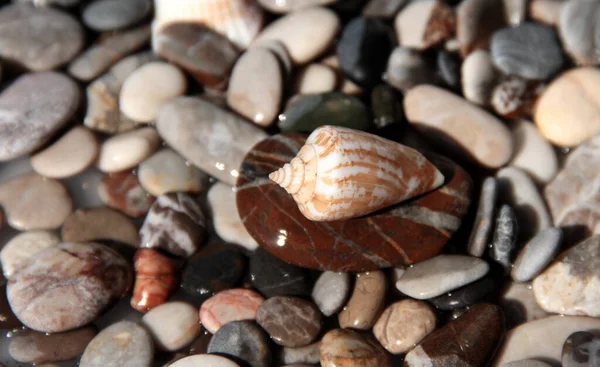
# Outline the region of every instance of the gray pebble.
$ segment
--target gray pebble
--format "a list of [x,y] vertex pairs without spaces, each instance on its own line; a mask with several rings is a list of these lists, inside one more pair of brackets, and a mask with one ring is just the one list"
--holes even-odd
[[85,7],[82,15],[82,19],[86,26],[97,31],[110,31],[125,28],[133,25],[139,22],[149,14],[152,8],[152,3],[148,0],[99,0],[91,3]]
[[330,316],[338,312],[343,306],[350,292],[351,281],[349,273],[333,272],[328,271],[321,274],[317,280],[312,291],[312,298],[321,311],[326,316]]
[[492,232],[493,217],[498,191],[497,180],[493,177],[487,177],[483,182],[479,200],[479,204],[473,229],[468,244],[468,253],[473,256],[480,257],[484,254],[488,241],[489,237]]
[[401,91],[405,91],[419,84],[432,84],[434,79],[434,75],[432,71],[423,56],[419,51],[405,47],[397,47],[392,52],[388,60],[387,69],[385,73],[384,80],[393,87]]
[[503,205],[500,210],[496,218],[496,228],[495,226],[490,253],[490,257],[495,261],[504,267],[506,271],[510,271],[513,254],[515,250],[518,233],[517,220],[514,210],[508,205]]
[[562,231],[558,228],[548,228],[543,230],[530,240],[521,251],[514,263],[514,266],[511,273],[513,280],[520,282],[525,282],[531,280],[541,272],[552,260],[560,248],[562,237]]
[[252,367],[270,367],[272,358],[267,334],[255,323],[251,321],[233,321],[222,326],[213,336],[208,347],[207,353],[224,355],[235,360],[242,360]]
[[600,337],[597,336],[590,332],[580,331],[572,334],[567,338],[563,346],[561,362],[563,367],[585,367],[600,366]]
[[600,20],[600,2],[593,0],[572,0],[570,1],[565,1],[559,16],[558,29],[565,51],[578,63],[584,65],[597,65],[600,61],[600,56],[597,51],[600,46],[600,27],[597,26]]

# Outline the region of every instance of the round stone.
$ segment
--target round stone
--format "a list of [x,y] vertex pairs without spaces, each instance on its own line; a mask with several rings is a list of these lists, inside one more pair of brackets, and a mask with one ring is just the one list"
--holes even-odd
[[264,301],[263,297],[255,291],[239,288],[241,289],[231,289],[222,291],[205,301],[200,308],[200,320],[203,326],[210,332],[214,334],[225,324],[232,321],[247,320],[252,320],[256,319],[258,309]]
[[239,367],[239,365],[226,358],[219,356],[215,355],[203,354],[198,354],[183,358],[169,365],[169,367]]
[[403,92],[407,91],[413,87],[420,84],[435,84],[435,76],[427,61],[420,51],[409,48],[400,46],[394,49],[388,59],[387,68],[383,77],[386,82],[393,87]]
[[337,83],[337,76],[331,68],[322,64],[313,63],[308,65],[299,72],[296,77],[294,89],[295,93],[302,94],[312,94],[325,93],[333,91]]
[[154,128],[146,127],[117,135],[110,138],[102,144],[98,160],[98,168],[104,172],[115,172],[133,168],[153,153],[160,145],[160,137]]
[[372,271],[374,272],[361,273],[357,274],[352,294],[348,302],[338,316],[340,327],[364,330],[371,329],[381,312],[384,306],[387,284],[385,276],[382,271]]
[[311,290],[311,286],[308,279],[308,275],[304,269],[285,262],[275,257],[259,247],[255,250],[250,258],[250,268],[249,268],[252,284],[257,290],[267,297],[282,296],[303,296],[310,295]]
[[534,124],[521,118],[513,126],[512,130],[515,147],[515,153],[509,165],[522,169],[539,183],[548,183],[556,174],[558,170],[558,161],[556,153],[553,147],[541,134]]
[[111,240],[130,245],[134,247],[138,247],[140,242],[138,232],[131,220],[124,215],[114,210],[107,208],[91,208],[89,209],[80,209],[72,213],[64,222],[61,232],[62,240],[68,242],[84,242],[104,240]]
[[578,64],[586,66],[596,65],[599,63],[598,54],[598,48],[600,45],[600,30],[597,26],[600,16],[599,6],[597,2],[593,1],[567,1],[561,9],[557,25],[564,49],[574,60]]
[[590,332],[581,331],[570,334],[563,345],[561,362],[563,367],[580,367],[597,365],[600,361],[600,337],[597,336]]
[[497,73],[492,62],[492,58],[488,52],[484,50],[476,50],[467,56],[461,66],[461,82],[463,94],[466,99],[478,105],[489,105],[492,90],[498,79]]
[[59,237],[54,233],[46,231],[28,231],[17,235],[4,245],[0,253],[0,260],[2,264],[2,269],[5,276],[10,279],[20,264],[25,260],[45,249],[56,246],[60,243]]
[[320,362],[322,367],[388,367],[392,366],[389,356],[383,348],[376,341],[364,338],[357,333],[353,331],[345,329],[334,329],[324,335],[321,342],[320,357]]
[[98,195],[101,201],[106,205],[122,212],[132,217],[139,217],[146,214],[154,201],[153,197],[147,194],[140,184],[138,178],[133,172],[126,171],[103,175],[98,185]]
[[140,21],[148,15],[152,8],[151,0],[99,0],[91,3],[84,8],[82,15],[82,19],[86,26],[96,31],[110,31],[128,27]]
[[168,302],[151,309],[142,319],[142,323],[150,332],[158,348],[167,351],[175,351],[180,349],[191,343],[199,334],[201,330],[201,326],[199,321],[198,310],[187,303],[181,302]]
[[556,254],[559,250],[562,242],[562,232],[560,228],[548,228],[541,231],[526,244],[515,261],[511,273],[513,280],[520,282],[525,282],[531,280],[541,272],[553,259]]
[[252,367],[271,367],[272,355],[269,346],[269,342],[267,334],[255,323],[251,321],[243,320],[245,321],[233,321],[224,325],[213,336],[208,347],[208,353],[229,356],[236,360],[242,360]]
[[351,279],[349,273],[335,272],[331,272],[327,271],[322,273],[317,280],[312,291],[312,298],[321,311],[326,317],[331,316],[341,310],[350,292]]
[[445,3],[432,0],[424,0],[426,1],[411,2],[399,12],[395,19],[395,24],[396,35],[401,46],[408,47],[421,50],[429,48],[449,38],[454,33],[456,26],[456,20],[452,7]]

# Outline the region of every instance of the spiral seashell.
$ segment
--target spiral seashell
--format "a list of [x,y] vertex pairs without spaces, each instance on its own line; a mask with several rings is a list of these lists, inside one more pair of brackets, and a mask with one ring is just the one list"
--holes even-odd
[[365,215],[425,193],[443,185],[444,178],[440,171],[416,150],[374,135],[346,128],[330,126],[322,126],[312,133],[295,158],[278,170],[270,174],[269,178],[290,193],[298,205],[300,211],[309,219],[315,221],[329,221],[349,219]]
[[202,24],[225,36],[236,45],[245,49],[258,34],[262,28],[264,21],[264,12],[255,0],[154,0],[155,16],[152,27],[154,35],[165,25],[171,23],[197,23]]

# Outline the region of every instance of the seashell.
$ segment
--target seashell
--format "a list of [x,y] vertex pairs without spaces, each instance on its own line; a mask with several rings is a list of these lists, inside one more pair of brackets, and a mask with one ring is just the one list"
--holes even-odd
[[197,23],[202,24],[225,36],[236,45],[244,49],[251,43],[261,30],[264,22],[264,12],[255,0],[154,0],[155,16],[152,26],[154,35],[166,24],[179,22],[188,23]]
[[303,215],[312,221],[330,221],[348,219],[365,215],[435,189],[443,184],[445,178],[438,169],[416,150],[377,136],[351,129],[331,126],[322,126],[312,133],[295,158],[278,170],[270,174],[269,178],[279,185],[292,195]]
[[136,251],[134,258],[134,266],[136,274],[133,294],[130,303],[133,308],[144,313],[157,306],[163,304],[179,284],[176,272],[176,265],[173,260],[152,249],[141,248]]

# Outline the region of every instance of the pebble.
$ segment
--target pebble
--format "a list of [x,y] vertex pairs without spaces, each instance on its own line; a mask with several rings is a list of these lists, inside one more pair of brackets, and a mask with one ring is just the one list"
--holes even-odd
[[186,193],[171,193],[158,197],[150,209],[139,232],[140,238],[140,247],[147,248],[160,248],[176,256],[188,257],[194,254],[204,242],[206,227],[206,218],[196,198]]
[[460,91],[461,85],[461,71],[462,61],[460,57],[457,53],[448,51],[441,49],[437,54],[436,63],[437,69],[437,73],[441,79],[451,90]]
[[289,106],[279,118],[280,120],[278,125],[282,132],[300,132],[309,133],[321,126],[326,125],[347,127],[352,129],[365,131],[369,129],[372,125],[368,110],[362,102],[356,97],[338,92],[333,92],[329,93],[317,94],[299,96],[298,101]]
[[387,288],[387,284],[385,276],[382,271],[372,271],[374,272],[361,273],[357,274],[351,296],[344,308],[338,315],[338,319],[340,327],[345,328],[351,328],[361,330],[367,330],[372,328],[383,309],[384,305]]
[[438,309],[446,311],[463,309],[476,303],[495,290],[497,283],[491,276],[489,277],[485,277],[479,280],[469,284],[463,287],[450,292],[428,300],[430,302]]
[[334,90],[337,84],[337,75],[333,69],[325,65],[317,63],[312,63],[300,70],[296,76],[294,87],[295,94],[315,94],[331,92]]
[[373,119],[373,123],[377,128],[382,129],[389,125],[396,124],[396,126],[404,120],[402,106],[401,102],[397,96],[397,94],[392,88],[385,84],[380,84],[372,89],[370,98],[371,106],[371,111]]
[[369,0],[363,9],[363,16],[371,18],[379,18],[390,19],[394,17],[399,11],[407,2],[407,0]]
[[304,8],[322,5],[323,6],[331,4],[336,2],[339,0],[294,0],[281,2],[276,0],[258,0],[261,6],[267,10],[274,13],[283,13],[294,12]]
[[139,236],[136,228],[129,218],[117,211],[107,208],[91,208],[87,209],[79,209],[69,215],[62,226],[61,235],[64,242],[84,242],[106,240],[111,240],[137,247],[140,242]]
[[234,287],[241,279],[245,273],[247,260],[241,251],[231,247],[224,247],[222,243],[212,248],[208,247],[188,259],[185,267],[182,272],[181,287],[186,292],[191,295],[210,295],[226,289]]
[[93,321],[111,303],[125,294],[130,287],[132,276],[130,267],[125,259],[115,251],[105,246],[92,243],[81,244],[77,243],[62,243],[56,246],[45,249],[22,262],[18,272],[8,281],[7,298],[14,313],[25,325],[34,330],[51,333],[74,329]]
[[[150,26],[144,25],[133,29],[103,36],[99,38],[99,41],[91,46],[69,64],[68,71],[71,76],[82,81],[90,81],[104,72],[128,54],[143,47],[149,42],[150,36]],[[128,1],[118,2],[124,3]]]
[[504,2],[501,0],[464,0],[456,7],[456,38],[458,42],[462,56],[465,57],[477,49],[486,49],[488,45],[490,36],[498,29],[505,25],[504,12]]
[[139,181],[137,175],[129,171],[123,171],[104,175],[98,184],[98,196],[105,205],[120,211],[123,213],[132,217],[139,217],[146,214],[154,201],[154,198],[146,193]]
[[283,94],[283,83],[282,70],[275,54],[264,48],[253,48],[242,55],[236,63],[231,74],[227,96],[228,107],[242,116],[260,126],[267,127],[273,123],[278,114]]
[[529,5],[529,13],[532,19],[539,22],[554,26],[558,25],[559,20],[562,8],[565,3],[565,0],[532,0]]
[[407,269],[400,279],[396,283],[396,287],[402,292],[411,297],[418,299],[426,299],[435,297],[473,282],[483,277],[489,270],[489,265],[484,261],[478,258],[461,255],[450,255],[442,254],[428,260],[415,264]]
[[[560,365],[562,346],[567,337],[577,331],[584,331],[596,329],[600,328],[600,319],[580,316],[570,316],[556,315],[529,322],[512,329],[507,333],[503,344],[497,354],[493,365],[498,366],[506,363],[530,358],[539,359]],[[543,339],[543,343],[539,342]]]
[[527,14],[527,7],[530,0],[503,0],[504,9],[505,13],[505,19],[507,23],[511,26],[515,27],[521,25],[525,21]]
[[[69,78],[63,74],[56,72],[24,73],[0,93],[0,126],[3,132],[0,138],[0,161],[7,161],[31,153],[42,146],[71,119],[79,105],[80,95],[77,85]],[[51,89],[54,93],[46,93]]]
[[339,312],[344,305],[350,292],[351,281],[349,273],[339,272],[332,272],[326,271],[321,274],[315,283],[312,292],[312,298],[315,303],[323,314],[327,317],[331,316]]
[[270,336],[272,341],[280,345],[287,347],[302,347],[307,345],[314,341],[320,333],[323,325],[323,316],[314,303],[297,297],[292,297],[276,296],[268,299],[261,304],[256,314],[256,321]]
[[399,46],[394,49],[389,57],[387,66],[384,77],[385,81],[390,85],[396,89],[405,92],[418,85],[423,84],[435,84],[434,75],[426,60],[419,51],[409,48]]
[[512,263],[517,245],[517,240],[519,233],[519,226],[515,212],[511,206],[507,205],[502,205],[499,210],[495,220],[495,227],[489,252],[489,257],[504,268],[505,273],[510,272]]
[[411,2],[400,11],[395,19],[395,26],[396,36],[401,46],[421,50],[429,48],[444,41],[452,36],[456,27],[456,20],[454,12],[451,6],[445,3],[434,0],[425,0],[423,1]]
[[239,365],[226,358],[216,355],[202,354],[185,357],[173,363],[168,367],[200,367],[198,366],[207,367],[239,367]]
[[344,28],[340,38],[336,46],[336,51],[339,62],[340,70],[351,80],[360,86],[366,88],[371,88],[380,83],[382,74],[386,69],[386,65],[389,57],[396,43],[394,37],[393,30],[382,20],[361,17],[357,17],[349,22]]
[[461,67],[461,82],[463,94],[466,99],[478,105],[484,106],[490,104],[491,92],[496,84],[498,77],[497,72],[493,64],[492,57],[487,50],[476,50],[469,54],[465,59]]
[[428,366],[452,366],[456,365],[476,367],[486,365],[487,361],[492,357],[503,337],[505,329],[502,310],[496,305],[482,303],[473,306],[466,313],[430,334],[414,349],[407,353],[403,365],[407,367]]
[[208,177],[206,174],[194,166],[190,165],[178,154],[169,148],[165,148],[155,153],[140,164],[137,171],[139,181],[144,190],[152,195],[157,196],[163,195],[170,192],[199,192],[203,191],[207,185]]
[[47,335],[43,333],[35,332],[29,332],[23,335],[18,335],[10,339],[8,350],[11,357],[16,361],[22,363],[26,363],[37,364],[62,361],[72,359],[78,357],[85,349],[87,345],[95,336],[98,333],[94,327],[85,327],[85,328],[59,333]]
[[84,352],[79,364],[80,367],[102,367],[106,366],[123,367],[129,366],[144,367],[150,367],[152,363],[154,351],[152,338],[149,332],[139,324],[125,320],[112,324],[103,330],[89,343]]
[[293,265],[281,260],[266,252],[263,248],[259,247],[254,251],[250,257],[250,264],[249,268],[252,285],[261,293],[267,297],[282,296],[308,296],[311,292],[311,286],[305,269]]
[[232,186],[225,183],[217,182],[209,189],[207,197],[208,202],[212,210],[212,219],[214,228],[219,237],[230,243],[236,244],[250,251],[257,249],[258,245],[254,239],[250,236],[243,223],[237,210],[235,198],[235,192]]
[[540,307],[537,302],[530,283],[522,283],[512,282],[507,285],[503,291],[500,300],[500,304],[505,312],[507,328],[510,329],[521,324],[535,320],[541,319],[549,316],[549,314]]
[[71,197],[63,184],[56,180],[44,178],[36,174],[28,174],[7,181],[0,185],[0,202],[9,225],[18,230],[33,230],[54,229],[60,227],[72,210],[73,204]]
[[600,338],[590,332],[576,332],[568,336],[562,348],[562,357],[561,361],[563,367],[580,367],[600,365]]
[[600,62],[597,49],[600,45],[600,32],[597,28],[597,24],[600,19],[598,3],[592,0],[586,0],[582,1],[566,1],[561,9],[557,26],[565,51],[572,57],[577,64],[588,66],[596,65]]
[[313,60],[324,52],[331,44],[340,27],[340,21],[336,14],[331,10],[321,7],[309,7],[309,8],[298,10],[281,17],[268,25],[258,36],[254,41],[252,45],[261,45],[268,41],[276,40],[281,42],[286,48],[294,64],[305,64]]
[[534,23],[524,23],[516,27],[502,29],[495,32],[491,38],[490,47],[491,56],[495,66],[499,68],[504,74],[521,76],[526,79],[544,80],[559,72],[564,62],[559,41],[554,29],[545,25]]
[[291,58],[288,51],[283,43],[277,40],[263,42],[259,47],[266,49],[272,52],[276,57],[282,68],[283,75],[284,81],[291,74],[293,70],[293,66]]
[[151,309],[165,303],[168,298],[179,286],[178,271],[177,265],[175,261],[155,250],[142,248],[137,250],[133,260],[135,272],[135,281],[133,291],[133,295],[130,303],[133,308],[143,313],[147,312]]
[[409,122],[419,129],[425,130],[436,129],[440,142],[447,146],[459,144],[466,154],[483,166],[490,168],[499,168],[509,161],[513,152],[512,137],[509,129],[499,120],[492,115],[445,90],[430,85],[422,85],[411,89],[405,96],[404,103],[405,112]]
[[142,325],[146,327],[152,336],[156,345],[160,350],[169,351],[175,351],[180,349],[191,343],[199,334],[201,330],[201,326],[199,321],[198,310],[187,303],[181,302],[168,302],[154,308],[144,315],[142,319]]
[[18,234],[5,244],[0,252],[0,260],[2,265],[2,269],[5,277],[10,279],[15,273],[21,263],[30,257],[47,248],[53,247],[59,244],[60,240],[58,236],[52,232],[46,231],[29,231]]
[[511,274],[513,280],[520,282],[526,282],[531,280],[544,270],[553,259],[559,250],[562,242],[562,233],[561,229],[552,227],[541,231],[526,244],[515,261]]
[[379,343],[371,339],[364,338],[359,334],[353,331],[345,329],[333,329],[325,334],[321,342],[320,361],[322,367],[391,367],[392,365],[389,356]]
[[493,223],[494,215],[498,193],[498,183],[496,179],[490,176],[485,178],[482,184],[476,216],[473,228],[468,243],[467,250],[470,255],[477,257],[482,257],[488,245],[490,237],[493,231]]
[[415,347],[422,339],[435,330],[436,324],[436,316],[429,306],[424,302],[408,299],[396,302],[388,306],[381,315],[373,327],[373,333],[382,346],[387,349],[390,353],[397,354],[405,353]]
[[159,135],[154,128],[148,127],[142,128],[116,135],[106,140],[101,146],[98,161],[98,168],[104,172],[116,172],[132,168],[136,166],[160,147],[160,139]]
[[237,47],[225,37],[203,25],[191,23],[172,23],[160,28],[158,32],[153,36],[153,48],[158,55],[182,68],[194,77],[198,83],[221,90],[227,81],[231,70],[240,53]]
[[241,164],[246,153],[258,142],[268,136],[261,129],[248,123],[235,115],[199,98],[189,97],[177,97],[162,107],[157,118],[157,129],[163,139],[185,158],[205,172],[230,185],[235,185]]
[[498,82],[491,92],[490,103],[495,112],[502,117],[513,119],[518,118],[528,118],[533,114],[533,110],[538,99],[545,89],[546,85],[537,81],[529,81],[523,78],[516,76],[508,76]]
[[129,27],[139,22],[147,16],[152,11],[152,3],[148,0],[100,0],[87,5],[83,10],[82,19],[86,26],[96,31],[112,31]]
[[224,325],[213,335],[208,348],[208,353],[213,354],[217,354],[243,361],[252,367],[271,367],[272,355],[269,346],[269,342],[267,334],[254,322],[246,320],[240,321],[233,321]]
[[[7,299],[6,289],[6,285],[2,285],[0,288],[0,329],[7,330],[19,329],[23,328],[23,324],[19,321],[14,313],[11,308]],[[5,281],[2,282],[5,283]]]
[[551,365],[547,364],[547,363],[536,360],[530,359],[525,359],[527,360],[523,360],[506,363],[503,364],[499,367],[551,367]]
[[257,317],[257,312],[265,300],[262,296],[253,290],[239,288],[221,291],[202,303],[199,315],[201,323],[210,333],[214,334],[224,325],[232,321],[247,320],[255,320]]
[[515,153],[509,165],[522,169],[524,171],[538,182],[545,184],[551,181],[558,171],[558,159],[553,147],[540,133],[535,125],[525,120],[521,119],[516,121],[512,128],[513,138],[515,149]]
[[[59,10],[47,7],[37,7],[21,4],[17,4],[3,7],[0,13],[0,57],[5,60],[10,60],[32,71],[43,71],[57,68],[68,62],[77,55],[84,45],[84,31],[78,21],[68,14]],[[54,88],[54,93],[48,94],[55,96],[60,94]],[[40,93],[48,89],[39,88]]]
[[316,342],[303,347],[292,348],[290,347],[283,347],[280,356],[281,363],[288,365],[291,364],[300,364],[304,363],[311,364],[318,364],[320,361],[320,342]]

